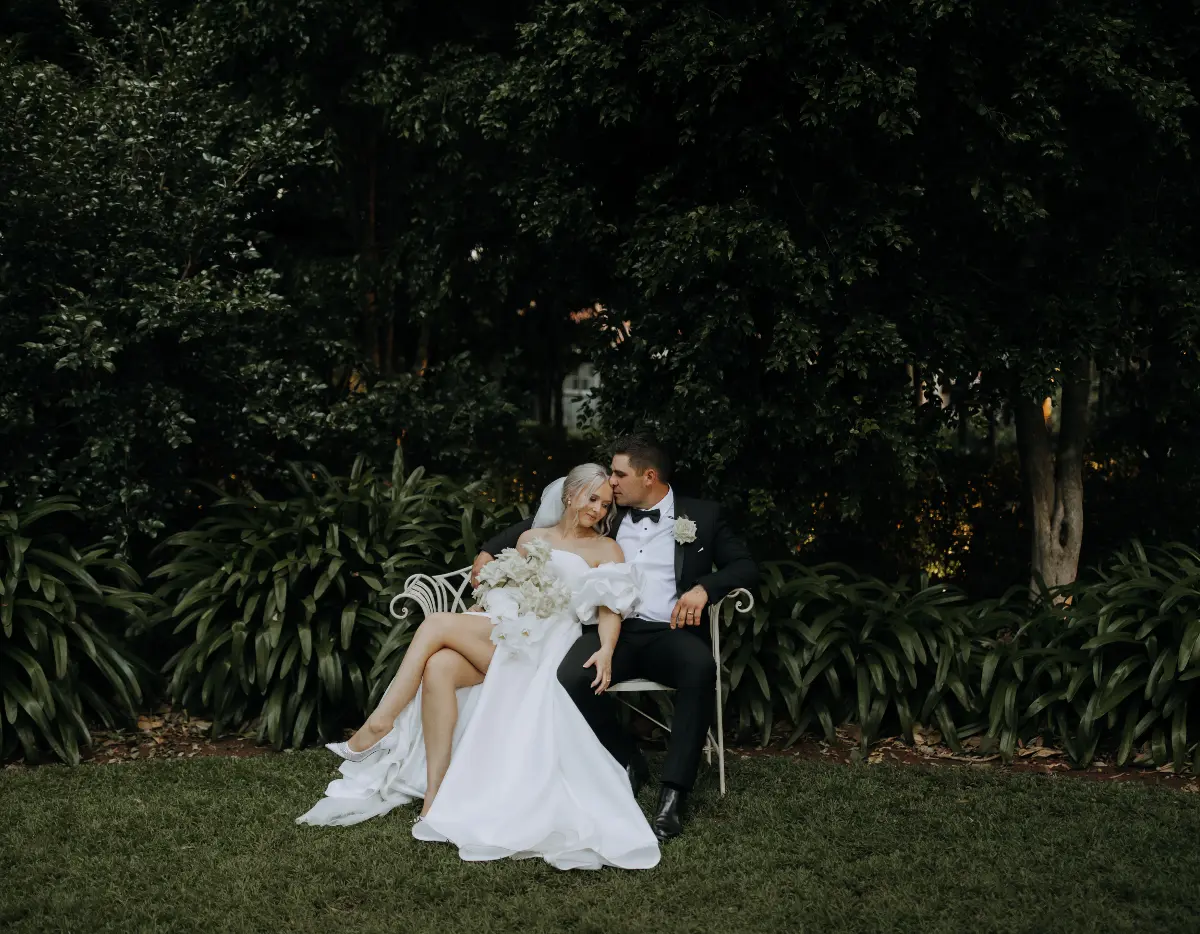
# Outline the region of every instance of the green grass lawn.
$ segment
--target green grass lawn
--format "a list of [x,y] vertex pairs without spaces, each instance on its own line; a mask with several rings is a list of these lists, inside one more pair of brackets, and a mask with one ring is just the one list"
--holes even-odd
[[450,847],[413,841],[408,809],[351,829],[296,827],[292,819],[310,806],[334,772],[330,755],[316,752],[245,759],[198,759],[0,772],[0,931],[395,932],[605,932],[951,932],[1200,931],[1200,801],[1190,795],[1138,786],[944,769],[842,766],[763,758],[731,762],[731,794],[723,800],[705,783],[686,835],[665,848],[662,864],[650,872],[560,873],[535,860],[464,865]]

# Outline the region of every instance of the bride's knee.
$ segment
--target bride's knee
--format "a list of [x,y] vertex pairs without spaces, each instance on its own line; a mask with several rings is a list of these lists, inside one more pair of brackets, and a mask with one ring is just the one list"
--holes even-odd
[[436,640],[442,640],[452,627],[454,618],[453,614],[440,612],[431,614],[425,618],[418,629],[418,635],[425,639]]
[[458,667],[459,658],[456,652],[445,649],[436,652],[427,660],[422,676],[422,682],[426,687],[453,684]]

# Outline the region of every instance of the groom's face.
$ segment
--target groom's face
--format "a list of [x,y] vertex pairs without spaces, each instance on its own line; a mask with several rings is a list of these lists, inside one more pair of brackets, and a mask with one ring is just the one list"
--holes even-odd
[[653,481],[652,473],[635,471],[627,454],[615,454],[612,459],[610,467],[611,471],[610,480],[616,505],[628,508],[643,508],[648,505],[647,500]]

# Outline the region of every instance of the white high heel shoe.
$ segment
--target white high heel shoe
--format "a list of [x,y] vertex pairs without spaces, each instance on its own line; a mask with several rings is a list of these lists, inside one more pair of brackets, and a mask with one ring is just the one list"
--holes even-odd
[[362,751],[355,751],[350,748],[347,742],[327,743],[326,748],[346,761],[355,762],[360,762],[381,751],[382,738],[373,745]]

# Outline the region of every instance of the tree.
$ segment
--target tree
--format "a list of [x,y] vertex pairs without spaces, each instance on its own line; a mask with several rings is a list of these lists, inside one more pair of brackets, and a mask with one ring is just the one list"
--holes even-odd
[[[824,518],[835,513],[883,536],[906,501],[900,488],[923,470],[947,420],[1006,405],[1016,418],[1032,517],[1031,570],[1053,586],[1074,578],[1082,533],[1082,481],[1091,365],[1111,367],[1166,316],[1190,309],[1190,277],[1177,272],[1190,244],[1184,230],[1188,201],[1164,204],[1164,182],[1190,193],[1182,116],[1193,102],[1170,31],[1170,5],[1097,2],[983,9],[965,3],[719,3],[696,6],[594,2],[540,6],[522,32],[521,54],[492,98],[496,119],[529,153],[529,175],[515,204],[522,215],[537,215],[548,240],[568,231],[615,260],[604,302],[631,328],[627,341],[599,334],[605,384],[599,415],[613,427],[651,421],[671,440],[696,481],[740,504],[756,534],[797,546],[834,527]],[[1061,430],[1052,438],[1040,416],[1042,398],[1060,394]],[[551,166],[556,185],[534,184],[534,166]],[[954,387],[954,408],[943,408],[933,386]]]
[[[933,80],[920,81],[915,109],[926,118],[903,157],[927,194],[910,224],[918,250],[909,268],[909,338],[922,347],[941,378],[966,386],[983,373],[974,390],[960,395],[956,417],[965,420],[973,409],[1006,406],[1013,414],[1027,495],[1033,578],[1053,588],[1076,579],[1083,537],[1085,457],[1094,369],[1110,371],[1172,317],[1190,314],[1196,276],[1190,270],[1190,205],[1195,203],[1184,118],[1194,103],[1168,4],[1093,3],[969,9],[955,21],[934,62]],[[1044,417],[1042,400],[1056,397],[1056,432]],[[933,322],[940,332],[922,340]]]
[[[225,68],[269,108],[315,108],[335,154],[335,165],[313,180],[320,196],[301,205],[280,232],[278,261],[296,288],[295,299],[357,307],[360,357],[353,365],[372,387],[406,372],[422,374],[432,365],[468,351],[473,371],[496,375],[511,390],[536,392],[549,413],[543,375],[561,374],[570,347],[559,336],[574,299],[560,286],[562,251],[540,251],[508,213],[504,197],[514,155],[507,144],[483,132],[483,104],[499,81],[517,38],[516,25],[529,4],[392,4],[378,0],[281,2],[277,0],[219,0],[203,8],[213,22],[237,21],[224,43]],[[538,320],[532,341],[516,341],[517,327]]]
[[116,6],[111,39],[100,39],[84,25],[72,3],[64,3],[79,62],[74,74],[47,62],[27,59],[13,41],[0,47],[0,186],[5,198],[0,217],[0,444],[8,454],[6,469],[27,496],[46,489],[81,495],[102,524],[154,535],[164,515],[186,503],[189,478],[237,470],[255,449],[271,448],[303,422],[324,389],[304,358],[318,356],[323,335],[300,320],[275,291],[276,276],[259,258],[261,218],[273,210],[294,172],[323,158],[302,112],[266,119],[210,77],[215,34],[186,19],[174,25],[156,24],[144,3]]

